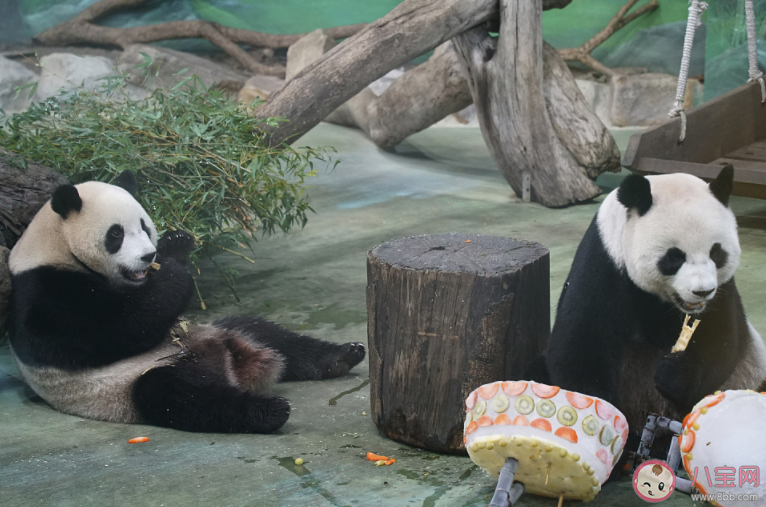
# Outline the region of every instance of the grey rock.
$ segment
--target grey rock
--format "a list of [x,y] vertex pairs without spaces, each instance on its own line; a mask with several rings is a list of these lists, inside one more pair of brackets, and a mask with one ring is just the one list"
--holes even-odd
[[239,92],[238,97],[238,101],[243,103],[249,106],[255,99],[265,100],[273,93],[282,88],[285,84],[285,80],[272,76],[258,75],[254,75],[247,80],[244,86]]
[[[214,86],[226,91],[237,92],[244,86],[248,76],[201,57],[188,53],[166,48],[140,44],[136,44],[127,47],[119,58],[119,70],[129,75],[131,84],[145,87],[151,91],[161,87],[169,88],[175,85],[179,80],[178,73],[184,69],[188,69],[180,78],[197,75],[207,88]],[[149,55],[153,60],[148,73],[144,73],[145,69],[138,69],[134,67],[144,62],[142,53]]]
[[[682,56],[687,21],[680,21],[652,27],[639,31],[632,39],[608,53],[604,53],[605,49],[597,48],[593,54],[600,62],[609,67],[646,67],[651,72],[678,75]],[[706,26],[703,24],[696,29],[690,62],[689,76],[697,76],[705,73],[705,58]]]
[[334,40],[328,36],[324,30],[318,29],[304,36],[288,48],[287,55],[286,75],[285,80],[289,81],[303,69],[318,59],[325,53],[334,47],[336,44]]
[[606,127],[613,127],[610,114],[612,99],[612,85],[603,83],[592,80],[577,79],[576,83],[587,103],[590,110],[595,113]]
[[[665,120],[675,100],[675,94],[678,80],[676,76],[654,73],[616,76],[612,80],[612,97],[610,111],[611,124],[618,127],[631,126],[649,126],[659,124]],[[688,82],[684,106],[689,109],[692,105],[692,99],[695,95],[695,88],[702,85],[695,79],[690,79]]]
[[28,90],[20,92],[17,98],[15,88],[38,80],[38,76],[23,65],[12,60],[0,56],[0,107],[8,116],[23,111],[30,105],[31,101]]

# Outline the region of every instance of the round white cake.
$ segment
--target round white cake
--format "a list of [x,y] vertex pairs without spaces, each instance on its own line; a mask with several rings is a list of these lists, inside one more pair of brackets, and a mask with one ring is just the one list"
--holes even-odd
[[565,499],[589,501],[595,497],[621,455],[628,435],[628,426],[624,415],[612,405],[600,399],[542,384],[524,381],[489,383],[473,391],[466,400],[466,419],[464,429],[464,443],[471,459],[493,477],[497,478],[506,458],[514,458],[520,463],[514,479],[525,485],[526,492],[556,498],[563,493]]
[[[684,429],[680,441],[684,467],[689,475],[695,479],[695,486],[701,494],[717,495],[711,504],[729,507],[766,507],[766,417],[766,395],[752,391],[729,391],[716,393],[701,400],[683,421]],[[757,500],[750,495],[757,495]]]

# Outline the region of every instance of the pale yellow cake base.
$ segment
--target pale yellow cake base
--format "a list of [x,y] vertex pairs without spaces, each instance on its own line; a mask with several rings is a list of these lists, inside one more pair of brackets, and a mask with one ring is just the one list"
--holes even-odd
[[[500,434],[478,437],[468,446],[468,452],[472,460],[486,471],[493,477],[498,477],[506,458],[515,458],[519,464],[514,480],[523,483],[527,492],[548,497],[557,498],[563,493],[566,500],[581,500],[587,502],[593,499],[601,488],[599,480],[595,477],[589,464],[578,455],[551,441],[539,438],[519,435],[508,437]],[[546,485],[546,475],[549,479]]]

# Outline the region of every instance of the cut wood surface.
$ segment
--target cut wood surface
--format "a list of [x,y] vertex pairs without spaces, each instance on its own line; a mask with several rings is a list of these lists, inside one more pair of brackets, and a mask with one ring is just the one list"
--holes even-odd
[[[531,199],[549,207],[558,207],[588,200],[600,194],[600,190],[588,177],[588,170],[559,137],[559,133],[565,138],[577,132],[578,121],[570,123],[557,121],[548,113],[559,108],[555,105],[547,108],[543,83],[543,47],[540,3],[518,0],[500,0],[500,16],[499,37],[492,38],[485,27],[476,27],[454,38],[456,47],[467,68],[468,80],[484,138],[495,161],[506,179],[518,195],[522,195],[525,175],[531,180]],[[599,130],[605,128],[592,113],[588,122],[595,121],[596,138],[592,142],[604,142]],[[560,90],[562,97],[574,92],[574,77],[567,71],[561,75],[572,81],[572,86]],[[581,149],[576,151],[580,157],[588,157]],[[572,145],[588,146],[578,141]],[[572,116],[565,111],[564,116]]]
[[549,252],[542,244],[505,238],[463,234],[445,234],[403,238],[380,245],[368,253],[368,275],[367,298],[372,419],[380,430],[392,439],[413,446],[439,452],[463,452],[464,399],[471,391],[488,382],[522,378],[531,361],[543,351],[550,327]]
[[37,212],[50,198],[57,187],[68,182],[62,175],[47,167],[30,161],[0,148],[0,245],[12,248],[34,217]]

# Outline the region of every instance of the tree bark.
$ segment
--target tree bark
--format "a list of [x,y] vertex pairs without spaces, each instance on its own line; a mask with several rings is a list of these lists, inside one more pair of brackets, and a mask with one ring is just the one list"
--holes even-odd
[[392,241],[379,246],[368,253],[368,276],[367,297],[372,419],[381,431],[391,438],[409,445],[438,452],[463,452],[464,401],[470,392],[483,384],[499,380],[522,379],[532,360],[542,353],[550,328],[549,251],[541,244],[496,237],[460,234],[444,234],[436,236],[416,236]]
[[336,109],[371,83],[391,70],[408,62],[470,28],[488,20],[497,13],[497,0],[406,0],[386,16],[372,23],[351,38],[347,39],[297,75],[255,112],[259,118],[284,117],[288,120],[270,129],[272,146],[295,141]]
[[51,197],[55,189],[59,186],[68,183],[66,179],[54,170],[42,165],[30,161],[0,148],[0,246],[12,248],[39,210]]
[[[548,207],[559,207],[588,200],[600,194],[600,190],[588,177],[586,169],[560,139],[546,104],[543,82],[543,46],[541,21],[542,5],[541,1],[515,0],[500,0],[500,25],[498,38],[492,38],[484,28],[478,27],[461,34],[455,38],[456,47],[464,62],[469,76],[468,81],[477,110],[482,133],[493,157],[506,179],[518,195],[523,195],[524,177],[528,177],[531,184],[531,199]],[[559,127],[565,133],[569,129]]]

